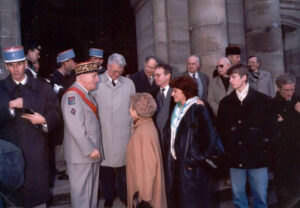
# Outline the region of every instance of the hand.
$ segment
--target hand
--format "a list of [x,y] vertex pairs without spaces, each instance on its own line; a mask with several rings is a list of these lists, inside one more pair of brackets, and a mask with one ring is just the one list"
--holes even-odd
[[204,102],[200,99],[198,99],[196,104],[199,105],[204,105]]
[[300,102],[298,101],[295,105],[295,109],[299,114],[300,112]]
[[95,159],[100,158],[100,153],[98,149],[94,149],[92,153],[90,154],[90,158]]
[[38,124],[45,124],[46,122],[45,118],[40,114],[36,112],[33,113],[35,114],[23,114],[21,117],[28,120],[33,124],[35,125]]
[[279,114],[278,115],[277,121],[280,122],[284,121],[283,120],[283,117]]
[[17,108],[23,108],[23,98],[16,98],[18,99],[11,100],[9,103],[9,107],[10,109]]

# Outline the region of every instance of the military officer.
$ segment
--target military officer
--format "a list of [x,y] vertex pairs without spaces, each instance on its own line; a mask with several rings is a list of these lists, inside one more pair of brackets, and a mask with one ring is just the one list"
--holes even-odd
[[[0,137],[12,143],[21,148],[24,156],[25,164],[25,181],[23,185],[15,191],[9,195],[9,199],[17,206],[24,207],[44,207],[49,195],[48,176],[49,172],[48,168],[47,143],[47,134],[53,130],[59,122],[58,100],[50,85],[39,79],[35,79],[25,74],[25,59],[23,46],[7,48],[3,50],[3,55],[6,67],[10,73],[8,77],[0,82],[0,87],[3,95],[8,96],[0,99],[5,103],[1,106],[8,106],[11,115],[14,119],[8,119],[0,130]],[[4,119],[5,113],[0,115],[0,120]]]
[[102,66],[102,65],[104,61],[103,58],[103,51],[102,49],[94,48],[90,48],[89,51],[90,61],[95,62],[96,62],[99,70],[99,72],[97,73],[101,74],[105,72],[106,70],[107,69]]
[[64,129],[64,139],[63,144],[64,154],[67,164],[67,169],[70,181],[71,197],[71,203],[73,208],[97,208],[97,198],[99,179],[99,173],[100,163],[104,158],[102,146],[102,141],[100,127],[100,123],[98,115],[97,105],[93,98],[89,93],[90,90],[94,90],[98,81],[99,81],[97,64],[93,62],[85,62],[79,64],[75,67],[76,81],[67,91],[63,96],[61,105],[65,124]]

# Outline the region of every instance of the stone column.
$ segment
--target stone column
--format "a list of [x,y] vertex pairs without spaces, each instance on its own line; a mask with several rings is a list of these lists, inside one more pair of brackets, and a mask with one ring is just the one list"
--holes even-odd
[[246,48],[247,56],[252,55],[258,55],[262,60],[262,69],[266,70],[272,73],[273,80],[275,80],[277,76],[284,72],[283,46],[282,39],[282,35],[280,13],[280,7],[279,0],[244,0],[245,19],[246,33]]
[[0,79],[2,79],[7,75],[7,71],[3,70],[4,66],[2,58],[2,49],[9,46],[21,45],[20,19],[19,2],[19,0],[0,0],[0,54]]
[[202,64],[201,70],[210,76],[212,76],[212,73],[219,58],[225,55],[225,49],[228,44],[227,26],[226,15],[226,0],[188,0],[189,16],[190,43],[191,54],[196,54],[200,57],[202,61],[201,66]]

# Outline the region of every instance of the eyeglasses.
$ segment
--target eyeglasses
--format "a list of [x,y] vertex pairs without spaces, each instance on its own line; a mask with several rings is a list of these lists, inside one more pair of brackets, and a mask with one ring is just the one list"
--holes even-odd
[[219,65],[217,65],[216,68],[220,68],[218,67],[222,68],[225,66],[222,64]]

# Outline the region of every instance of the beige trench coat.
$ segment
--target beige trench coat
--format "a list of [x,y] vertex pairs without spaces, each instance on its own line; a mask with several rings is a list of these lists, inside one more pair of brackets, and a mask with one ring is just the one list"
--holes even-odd
[[138,190],[140,199],[149,202],[155,208],[166,208],[167,206],[164,175],[161,152],[160,146],[159,145],[158,134],[154,124],[151,118],[140,118],[135,122],[134,129],[127,147],[127,158],[126,156],[127,164],[126,168],[127,180],[127,190],[128,208],[132,208],[133,200],[133,194]]

